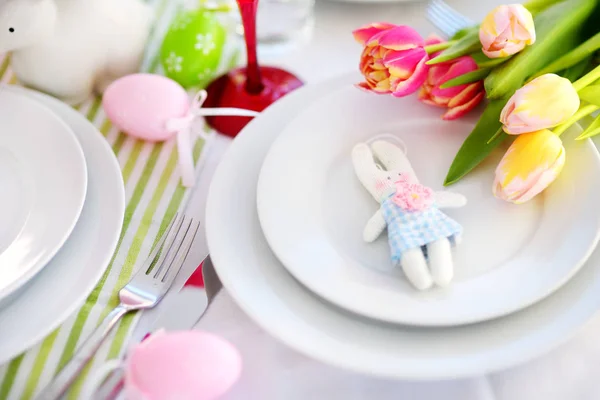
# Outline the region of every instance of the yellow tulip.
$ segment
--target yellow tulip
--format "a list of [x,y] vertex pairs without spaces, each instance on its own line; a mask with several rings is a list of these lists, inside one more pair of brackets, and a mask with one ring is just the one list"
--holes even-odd
[[548,187],[560,173],[565,163],[565,150],[559,137],[547,129],[522,134],[518,136],[509,148],[496,169],[493,192],[496,197],[516,204],[521,204],[531,199]]
[[568,120],[578,109],[580,105],[580,100],[577,92],[569,80],[554,74],[545,74],[531,81],[516,91],[507,103],[501,113],[500,120],[506,133],[516,135],[554,127]]

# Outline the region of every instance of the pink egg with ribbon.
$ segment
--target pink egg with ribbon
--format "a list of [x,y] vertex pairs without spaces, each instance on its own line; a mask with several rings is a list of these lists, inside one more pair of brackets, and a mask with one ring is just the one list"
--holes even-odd
[[235,108],[201,108],[206,96],[206,91],[200,91],[192,99],[183,87],[173,80],[160,75],[144,73],[139,73],[123,77],[113,82],[104,92],[102,105],[108,119],[122,132],[139,139],[153,142],[166,141],[177,135],[177,145],[183,185],[188,187],[194,184],[194,168],[192,154],[193,140],[200,136],[206,137],[202,129],[193,129],[195,119],[207,116],[255,116],[259,114],[254,111]]
[[188,94],[181,86],[171,79],[158,75],[140,73],[126,76],[115,81],[107,88],[103,96],[102,105],[107,116],[115,126],[125,133],[143,140],[154,141],[163,141],[168,139],[174,134],[167,129],[166,121],[175,117],[183,117],[189,112],[190,102]]
[[195,330],[188,331],[157,332],[131,350],[124,367],[125,382],[124,389],[127,400],[154,400],[169,399],[212,400],[218,399],[230,389],[239,378],[242,368],[241,356],[236,348],[227,341],[211,333]]

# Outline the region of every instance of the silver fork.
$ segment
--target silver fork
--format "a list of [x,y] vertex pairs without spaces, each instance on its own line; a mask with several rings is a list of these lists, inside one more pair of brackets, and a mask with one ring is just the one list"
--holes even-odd
[[451,37],[458,31],[464,28],[475,25],[474,22],[454,9],[442,0],[432,0],[428,5],[426,13],[427,19],[447,37]]
[[129,312],[155,307],[166,293],[183,265],[199,227],[199,223],[188,217],[176,215],[165,233],[140,269],[133,277],[119,292],[120,304],[112,311],[108,315],[96,329],[77,350],[74,356],[56,376],[50,384],[42,390],[38,399],[49,400],[57,399],[64,395],[84,367],[91,359],[103,342],[111,330],[123,316]]

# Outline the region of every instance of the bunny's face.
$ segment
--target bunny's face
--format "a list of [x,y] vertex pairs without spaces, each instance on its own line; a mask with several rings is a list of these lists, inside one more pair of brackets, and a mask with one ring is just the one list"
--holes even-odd
[[381,199],[385,199],[396,191],[396,183],[404,179],[411,179],[400,171],[392,171],[380,170],[380,173],[375,176],[373,185],[375,194],[374,193],[374,197]]
[[[376,141],[370,147],[363,143],[356,145],[353,150],[353,162],[357,176],[361,182],[378,202],[381,202],[396,191],[396,183],[403,180],[412,183],[419,183],[410,163],[403,150],[389,142],[383,141]],[[384,166],[382,167],[376,163],[376,159]]]
[[0,53],[9,52],[36,44],[53,35],[54,28],[56,21],[56,6],[53,0],[0,0]]

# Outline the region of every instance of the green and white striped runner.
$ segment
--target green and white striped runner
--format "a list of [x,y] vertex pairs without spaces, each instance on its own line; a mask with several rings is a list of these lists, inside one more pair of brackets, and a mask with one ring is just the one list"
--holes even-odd
[[[81,340],[87,336],[118,302],[117,292],[129,279],[147,255],[156,240],[162,233],[174,215],[183,204],[187,195],[185,188],[180,185],[180,177],[177,165],[177,150],[173,141],[157,144],[146,143],[126,136],[113,127],[104,114],[99,99],[93,99],[76,108],[82,113],[100,130],[112,147],[122,169],[126,194],[126,208],[123,228],[117,249],[101,280],[80,309],[40,343],[5,365],[0,366],[0,400],[31,399],[71,357]],[[77,399],[89,370],[121,354],[134,325],[137,316],[131,315],[123,319],[69,393],[68,399]],[[178,7],[178,2],[171,0],[150,0],[160,18],[156,25],[149,45],[144,70],[154,71],[158,69],[157,49],[164,33]],[[16,83],[16,79],[10,69],[8,57],[0,58],[0,81],[4,83]],[[194,148],[194,160],[199,163],[204,143],[199,139]]]

